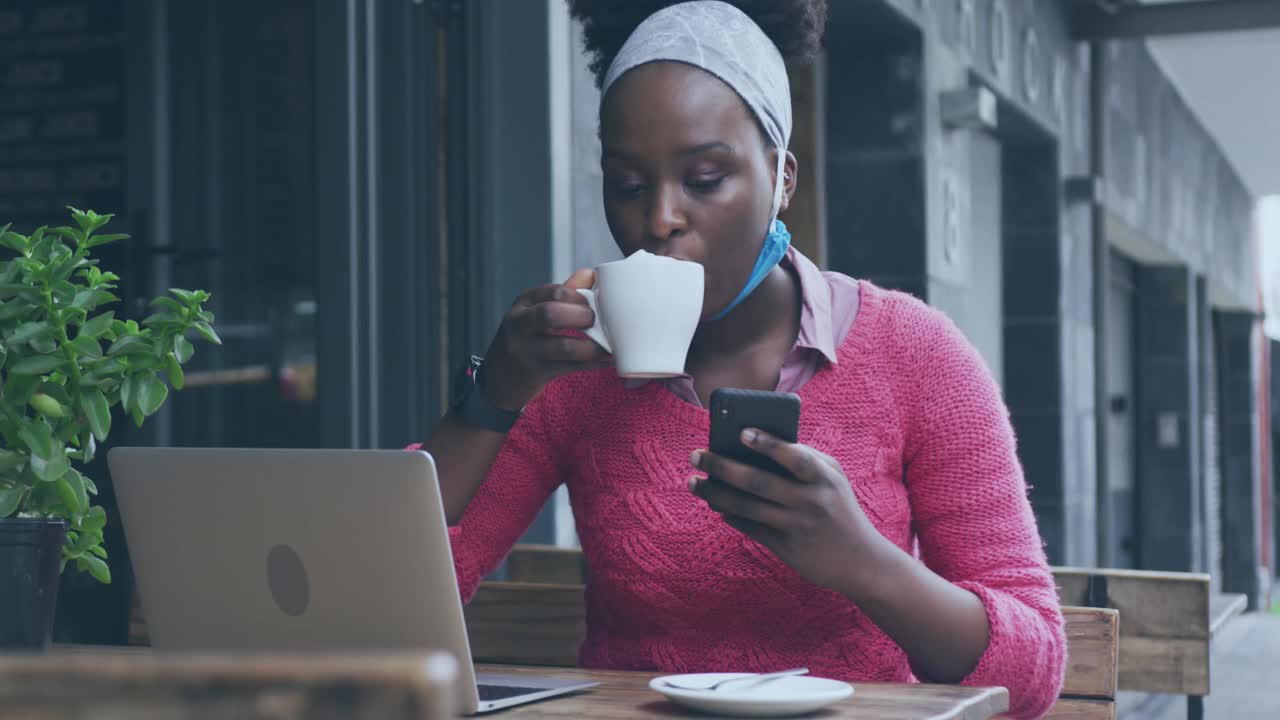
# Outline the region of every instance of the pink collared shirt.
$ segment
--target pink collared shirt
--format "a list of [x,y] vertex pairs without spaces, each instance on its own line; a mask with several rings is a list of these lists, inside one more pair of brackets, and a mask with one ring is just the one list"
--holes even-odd
[[[837,363],[837,349],[848,334],[856,318],[859,305],[859,281],[839,273],[823,271],[792,245],[781,262],[796,274],[800,285],[802,303],[799,332],[795,345],[783,362],[776,390],[780,392],[796,392],[824,366]],[[701,403],[696,394],[692,378],[687,375],[660,381],[667,389],[681,399],[700,408]],[[649,380],[628,380],[625,387],[632,389],[643,387]]]

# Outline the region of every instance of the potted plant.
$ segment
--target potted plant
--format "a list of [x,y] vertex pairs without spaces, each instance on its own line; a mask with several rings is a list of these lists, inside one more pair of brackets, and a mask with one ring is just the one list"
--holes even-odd
[[149,303],[155,312],[139,323],[99,309],[119,300],[112,292],[119,277],[100,268],[90,251],[127,235],[98,233],[113,217],[71,208],[76,227],[40,228],[26,236],[0,226],[0,342],[0,648],[44,648],[49,643],[59,579],[66,567],[89,573],[101,583],[111,582],[106,549],[101,546],[107,514],[91,500],[97,491],[94,481],[81,472],[110,432],[113,408],[119,408],[139,426],[162,406],[171,388],[184,387],[183,365],[194,353],[192,338],[221,343],[212,327],[213,315],[202,307],[209,293],[174,289]]

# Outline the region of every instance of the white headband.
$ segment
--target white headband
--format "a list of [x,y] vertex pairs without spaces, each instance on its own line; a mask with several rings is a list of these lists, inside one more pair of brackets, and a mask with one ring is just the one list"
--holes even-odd
[[670,6],[651,15],[633,31],[607,70],[602,87],[604,92],[626,72],[640,65],[656,61],[678,61],[698,67],[714,75],[730,86],[744,101],[758,119],[770,140],[778,150],[777,174],[770,218],[771,225],[781,206],[785,157],[792,127],[792,110],[789,83],[783,58],[775,45],[752,19],[735,7],[719,0],[694,0]]

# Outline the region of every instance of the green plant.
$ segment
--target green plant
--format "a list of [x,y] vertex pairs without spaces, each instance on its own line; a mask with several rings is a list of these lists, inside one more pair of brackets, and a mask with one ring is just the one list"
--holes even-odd
[[61,568],[70,562],[103,583],[111,582],[106,550],[101,545],[107,514],[90,500],[98,489],[73,463],[88,464],[111,429],[113,407],[120,406],[139,426],[162,406],[171,387],[181,389],[185,381],[182,367],[195,351],[189,336],[221,344],[212,326],[213,315],[202,307],[209,293],[174,289],[149,303],[156,311],[141,322],[116,318],[113,311],[99,312],[98,307],[120,300],[112,293],[119,276],[99,269],[97,260],[90,258],[92,248],[129,237],[121,234],[96,234],[114,217],[70,208],[77,227],[39,228],[28,237],[9,230],[10,225],[0,226],[0,244],[15,254],[0,262],[0,471],[0,519],[14,515],[63,519],[69,524]]

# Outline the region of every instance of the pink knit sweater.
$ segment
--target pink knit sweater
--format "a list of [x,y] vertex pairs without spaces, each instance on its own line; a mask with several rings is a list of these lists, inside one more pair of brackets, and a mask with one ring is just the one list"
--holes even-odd
[[[610,369],[567,376],[555,381],[526,409],[459,525],[450,530],[461,593],[468,602],[482,577],[497,567],[557,486],[566,482],[590,576],[586,592],[587,634],[578,659],[584,667],[676,672],[772,670],[805,665],[816,675],[849,680],[907,681],[914,679],[906,655],[847,598],[806,582],[768,551],[731,528],[687,488],[690,453],[708,442],[709,414],[654,383],[630,390]],[[1008,687],[1013,717],[1037,717],[1052,705],[1063,681],[1065,645],[1062,615],[1030,506],[1008,418],[998,388],[975,351],[946,317],[909,296],[862,283],[857,321],[838,351],[838,362],[821,369],[800,391],[803,403],[799,440],[839,460],[864,511],[881,533],[949,581],[976,594],[985,603],[991,627],[989,647],[964,685]]]

